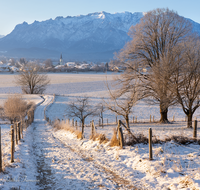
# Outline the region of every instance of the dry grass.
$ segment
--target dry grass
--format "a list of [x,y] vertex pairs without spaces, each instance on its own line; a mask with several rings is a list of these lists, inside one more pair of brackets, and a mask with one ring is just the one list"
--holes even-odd
[[99,141],[100,145],[102,143],[105,143],[109,141],[109,139],[105,137],[107,136],[104,134],[95,133],[95,134],[90,136],[90,139],[94,141]]
[[186,144],[196,143],[200,144],[200,139],[196,140],[198,139],[191,138],[186,136],[180,135],[173,135],[169,137],[166,137],[164,141],[166,142],[171,141],[173,141],[179,144],[188,145]]
[[78,139],[82,139],[82,132],[77,130],[76,129],[75,133]]
[[129,146],[136,144],[141,143],[147,144],[148,142],[148,138],[144,136],[144,134],[143,133],[139,133],[139,134],[132,136],[128,134],[125,136],[125,143],[128,147]]
[[66,121],[62,121],[60,122],[59,120],[55,120],[55,122],[54,120],[52,125],[55,131],[56,130],[65,130],[75,134],[78,139],[81,139],[82,137],[82,132],[78,130],[77,130],[71,126],[67,123],[64,122]]
[[160,147],[156,148],[154,151],[154,155],[158,156],[160,154],[164,153],[163,149]]
[[113,135],[111,139],[110,144],[111,147],[115,146],[119,146],[120,144],[117,138],[117,131],[115,128],[113,131]]
[[[173,141],[179,144],[188,145],[186,144],[196,143],[200,145],[200,139],[196,139],[185,136],[184,137],[181,133],[180,135],[174,135],[167,137],[163,140],[158,138],[155,136],[152,137],[152,143],[155,144],[161,144],[166,142]],[[142,133],[140,133],[138,134],[133,137],[127,134],[125,137],[125,141],[127,146],[131,146],[132,145],[141,143],[146,144],[148,144],[148,138]]]
[[184,176],[186,177],[181,178],[179,182],[179,186],[182,188],[189,188],[193,190],[197,190],[197,188],[191,186],[195,185],[194,184],[194,181],[188,176]]
[[153,136],[152,137],[152,143],[155,144],[159,144],[163,143],[163,140],[158,139],[155,135]]

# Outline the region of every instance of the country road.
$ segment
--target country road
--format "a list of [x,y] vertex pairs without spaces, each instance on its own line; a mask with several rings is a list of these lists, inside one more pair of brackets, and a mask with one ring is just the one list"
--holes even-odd
[[107,170],[103,167],[101,167],[93,161],[88,161],[78,149],[76,151],[70,144],[70,138],[69,141],[69,145],[56,138],[53,134],[53,129],[44,119],[44,109],[52,100],[54,96],[44,96],[44,102],[42,103],[36,108],[34,121],[27,129],[24,133],[24,137],[16,149],[15,156],[15,162],[9,166],[1,176],[0,189],[114,189],[123,187],[123,183],[117,184],[118,176]]

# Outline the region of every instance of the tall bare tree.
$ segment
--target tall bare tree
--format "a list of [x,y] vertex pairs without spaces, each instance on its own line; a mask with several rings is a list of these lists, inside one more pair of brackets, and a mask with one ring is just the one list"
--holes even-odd
[[197,109],[198,108],[200,107],[200,42],[199,37],[193,36],[186,41],[182,43],[176,53],[179,57],[178,61],[176,63],[177,69],[174,75],[174,77],[171,81],[171,85],[173,86],[172,90],[176,93],[177,99],[181,106],[188,119],[187,122],[187,127],[192,127],[192,119],[193,115]]
[[21,86],[23,93],[30,94],[41,94],[46,90],[47,86],[50,82],[50,80],[46,74],[44,73],[40,73],[40,68],[35,64],[27,64],[22,72],[21,70],[20,73],[20,74],[16,76],[16,80],[15,83],[20,86]]
[[[183,41],[191,31],[191,24],[183,18],[173,11],[171,11],[168,9],[157,9],[147,13],[142,19],[140,23],[130,28],[129,35],[131,36],[132,40],[128,42],[118,55],[118,58],[123,61],[126,66],[130,76],[131,71],[137,72],[138,76],[144,85],[144,89],[147,97],[154,100],[154,102],[159,104],[161,117],[160,122],[168,122],[167,114],[168,112],[168,107],[175,103],[174,93],[168,89],[171,87],[169,81],[173,74],[173,63],[177,56],[173,53],[179,43]],[[149,68],[148,72],[144,73],[142,68]]]
[[67,115],[72,118],[75,117],[80,119],[82,126],[82,139],[84,135],[84,133],[85,119],[89,116],[96,115],[96,109],[90,104],[89,99],[88,97],[79,97],[74,101],[72,101],[68,104]]

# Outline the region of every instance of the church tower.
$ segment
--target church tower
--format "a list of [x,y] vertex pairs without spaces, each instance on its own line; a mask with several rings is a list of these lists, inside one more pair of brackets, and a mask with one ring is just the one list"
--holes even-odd
[[61,52],[60,59],[60,65],[63,65],[62,53]]

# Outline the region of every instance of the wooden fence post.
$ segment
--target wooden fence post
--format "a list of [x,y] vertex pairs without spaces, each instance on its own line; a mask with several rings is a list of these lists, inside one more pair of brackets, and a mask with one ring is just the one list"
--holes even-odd
[[153,122],[155,122],[154,117],[153,115]]
[[1,142],[1,126],[0,128],[0,172],[2,172],[2,155]]
[[12,127],[11,132],[11,163],[14,162],[14,130]]
[[21,137],[23,140],[23,121],[21,119],[21,126],[20,124],[21,128]]
[[72,127],[74,127],[74,119],[72,119]]
[[175,119],[175,118],[174,114],[173,117],[173,123]]
[[107,120],[107,126],[108,124],[108,118]]
[[118,120],[118,124],[117,128],[118,136],[119,145],[120,145],[122,149],[124,145],[124,143],[123,134],[121,126],[121,120]]
[[95,132],[94,120],[93,119],[91,123],[92,129],[92,138],[94,136]]
[[77,131],[77,119],[75,122],[76,129]]
[[18,131],[17,127],[18,129],[17,124],[15,121],[14,125],[15,131],[15,138],[16,146],[18,143]]
[[20,122],[17,123],[18,131],[18,140],[21,140],[21,133],[20,130],[21,132],[20,127]]
[[121,125],[118,130],[119,139],[119,143],[122,149],[123,149],[124,145],[124,141],[122,128]]
[[101,116],[102,119],[101,124],[103,129],[104,125],[103,115],[101,111],[102,118]]
[[14,129],[14,152],[15,150],[15,143],[16,145],[15,138],[15,125],[13,123],[10,127],[11,130]]
[[153,159],[152,150],[152,130],[153,129],[149,128],[149,159],[152,160]]
[[137,122],[137,117],[136,115],[135,122],[136,124]]
[[195,120],[194,123],[193,138],[197,138],[197,120]]

